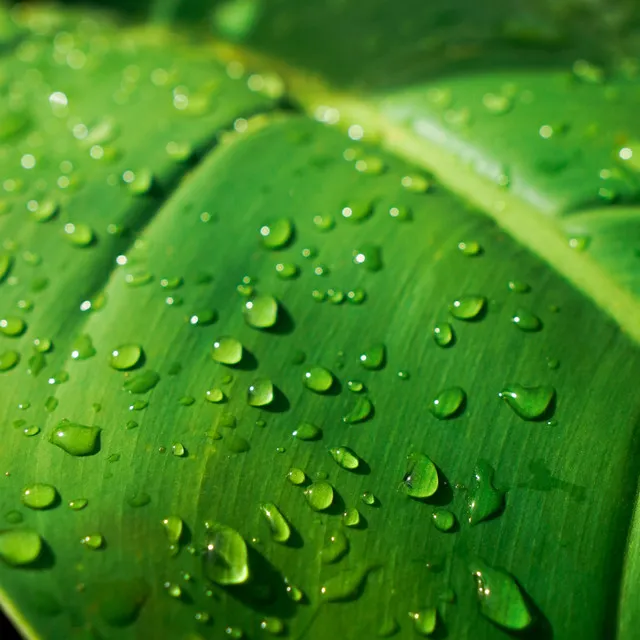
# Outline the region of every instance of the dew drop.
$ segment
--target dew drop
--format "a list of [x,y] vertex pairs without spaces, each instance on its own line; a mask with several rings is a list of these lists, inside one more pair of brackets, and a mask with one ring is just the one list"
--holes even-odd
[[341,214],[344,219],[356,222],[361,222],[367,219],[373,212],[373,202],[364,200],[350,203],[350,204],[342,208]]
[[530,291],[531,287],[526,283],[522,281],[518,280],[512,280],[508,282],[508,287],[511,292],[516,293],[526,293]]
[[301,422],[297,427],[292,433],[292,436],[299,440],[308,441],[314,441],[322,438],[322,429],[311,423],[307,422]]
[[181,443],[177,442],[172,444],[171,450],[172,454],[176,457],[185,457],[187,454],[186,448]]
[[289,524],[284,516],[277,506],[273,503],[265,503],[260,505],[260,510],[269,525],[272,539],[276,542],[284,544],[290,539],[291,531]]
[[356,399],[354,406],[342,417],[343,422],[350,424],[356,424],[367,420],[373,413],[373,405],[367,396],[361,396]]
[[325,538],[324,545],[320,553],[321,562],[324,564],[332,564],[341,560],[349,551],[349,541],[345,534],[340,529],[336,529],[329,532]]
[[352,507],[347,509],[342,515],[342,524],[347,527],[353,528],[359,526],[361,521],[361,517],[359,511],[355,508]]
[[224,393],[221,389],[217,387],[213,387],[205,392],[205,399],[210,402],[218,404],[224,402],[226,398]]
[[473,257],[480,255],[483,251],[481,245],[476,241],[463,242],[458,243],[458,248],[461,253],[466,256]]
[[291,240],[294,233],[294,228],[293,224],[289,219],[281,218],[263,225],[259,231],[262,244],[266,249],[274,250],[284,248]]
[[493,485],[493,480],[494,470],[486,461],[479,461],[474,469],[474,473],[471,479],[467,496],[468,517],[470,525],[475,525],[491,518],[500,513],[504,507],[505,499],[504,493],[496,489]]
[[298,603],[302,602],[305,598],[303,591],[299,587],[292,583],[289,579],[285,577],[284,580],[285,586],[285,590],[287,595],[293,602]]
[[285,280],[292,279],[296,278],[299,274],[299,269],[296,264],[292,263],[277,263],[275,266],[275,270],[278,277]]
[[510,384],[503,389],[498,395],[507,403],[516,414],[525,420],[534,420],[542,418],[548,411],[555,397],[555,389],[549,385],[545,385],[528,387],[517,384]]
[[428,456],[417,452],[409,455],[407,458],[408,467],[403,477],[403,482],[402,486],[405,494],[411,497],[420,499],[427,498],[435,494],[439,485],[439,478],[437,469],[435,465]]
[[255,328],[262,329],[273,327],[276,323],[278,314],[278,303],[272,296],[266,295],[258,295],[247,301],[244,306],[243,312],[245,320],[249,325]]
[[203,567],[205,576],[214,583],[224,586],[241,584],[246,582],[249,578],[248,552],[246,543],[240,534],[231,528],[216,522],[206,522],[206,530],[205,550],[203,556]]
[[22,491],[21,496],[21,502],[26,506],[32,509],[37,510],[48,509],[56,502],[58,495],[56,489],[52,485],[41,483],[36,483],[25,487]]
[[466,395],[463,389],[459,387],[450,387],[439,392],[432,402],[430,408],[431,413],[437,418],[441,420],[445,420],[457,416],[463,410],[466,399]]
[[359,361],[362,367],[369,370],[376,370],[381,368],[385,365],[386,357],[386,347],[382,344],[375,344],[363,352],[359,357]]
[[304,494],[309,505],[316,511],[322,511],[327,509],[332,505],[334,497],[334,492],[332,486],[326,482],[321,481],[312,484],[305,490]]
[[304,484],[306,481],[306,476],[304,472],[300,469],[294,467],[289,470],[287,474],[287,478],[292,485],[298,486]]
[[312,366],[303,373],[302,380],[304,385],[309,389],[320,394],[326,393],[330,390],[334,383],[334,379],[332,373],[323,367],[316,366]]
[[7,316],[0,319],[0,333],[8,337],[16,337],[22,335],[26,329],[26,323],[20,318],[16,316]]
[[486,298],[479,296],[467,296],[455,300],[449,307],[449,311],[454,318],[462,320],[472,320],[478,318],[486,307]]
[[372,570],[368,567],[357,567],[342,571],[331,578],[325,580],[320,589],[320,595],[323,601],[329,603],[350,601],[356,599],[360,594],[365,584],[368,574]]
[[274,387],[271,381],[267,379],[257,379],[248,387],[247,396],[247,402],[250,406],[257,407],[267,406],[272,403],[274,396]]
[[432,520],[435,528],[443,532],[449,532],[456,526],[456,520],[454,514],[450,511],[443,508],[438,508],[433,511],[432,516]]
[[84,498],[77,499],[73,499],[68,502],[68,507],[74,511],[78,511],[86,508],[88,504],[88,500]]
[[182,537],[184,525],[183,521],[179,516],[171,515],[163,519],[161,522],[170,545],[178,545]]
[[40,536],[36,532],[26,529],[20,530],[10,530],[0,531],[0,558],[9,565],[18,567],[31,564],[39,557],[43,546],[43,542]]
[[382,254],[382,250],[380,246],[369,243],[363,243],[353,250],[352,254],[354,264],[362,266],[369,271],[374,272],[378,271],[383,267]]
[[85,456],[92,455],[98,452],[100,448],[100,428],[96,426],[87,426],[71,422],[67,420],[61,420],[49,436],[49,442],[54,445],[60,448],[67,453],[74,456]]
[[542,327],[542,323],[539,317],[525,309],[519,308],[514,314],[512,318],[513,324],[523,331],[530,332],[534,332],[539,331]]
[[191,326],[207,326],[212,324],[216,321],[218,316],[216,311],[211,309],[201,309],[193,311],[188,320]]
[[64,225],[64,232],[66,239],[73,245],[82,248],[90,246],[95,241],[95,235],[93,230],[88,225],[81,223],[78,224],[68,223]]
[[438,346],[443,347],[451,346],[454,342],[455,337],[453,328],[451,324],[447,322],[438,324],[434,327],[433,334],[434,340]]
[[354,471],[359,467],[360,459],[354,451],[345,446],[330,448],[329,453],[337,464],[344,469]]
[[93,345],[91,337],[85,333],[75,340],[72,346],[71,357],[75,360],[85,360],[92,357],[97,353]]
[[116,370],[128,370],[134,368],[140,361],[143,355],[142,348],[136,344],[125,344],[113,350],[109,360],[109,365]]
[[131,394],[143,394],[149,392],[158,384],[160,377],[158,373],[152,370],[148,370],[127,378],[123,384],[123,390],[127,391]]
[[402,177],[401,180],[401,185],[408,191],[416,193],[426,193],[429,189],[431,185],[429,180],[424,176],[417,174],[410,174]]
[[20,356],[18,352],[13,350],[8,350],[0,353],[0,372],[8,371],[14,368],[18,364],[20,360]]
[[369,506],[373,506],[377,504],[377,500],[375,496],[372,492],[368,491],[364,491],[361,495],[361,499],[363,503]]
[[437,611],[435,607],[431,607],[415,612],[410,612],[409,615],[413,622],[413,627],[416,633],[422,636],[430,636],[435,632],[437,624]]
[[227,365],[233,365],[237,364],[241,361],[243,354],[243,348],[241,343],[233,337],[223,336],[214,341],[212,351],[212,356],[213,360],[219,363]]
[[130,507],[135,508],[139,508],[143,507],[147,505],[151,502],[151,498],[148,493],[144,491],[140,491],[127,498],[126,502]]
[[101,549],[104,545],[104,538],[100,533],[95,533],[84,536],[80,539],[80,543],[90,550],[97,550]]
[[260,628],[264,631],[273,635],[282,635],[285,628],[284,624],[280,618],[274,617],[267,617],[262,620],[260,624]]

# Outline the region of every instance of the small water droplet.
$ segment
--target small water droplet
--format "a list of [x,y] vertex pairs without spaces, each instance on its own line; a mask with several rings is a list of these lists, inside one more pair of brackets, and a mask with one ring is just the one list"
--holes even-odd
[[323,547],[320,553],[320,557],[323,564],[332,564],[341,560],[349,551],[349,541],[345,534],[338,528],[327,533]]
[[296,278],[299,274],[299,268],[295,263],[276,263],[275,268],[276,274],[282,279],[287,280]]
[[466,394],[462,388],[458,387],[450,387],[439,392],[432,402],[430,408],[431,413],[437,418],[441,420],[445,420],[456,416],[460,414],[464,408],[466,400]]
[[462,320],[473,320],[479,317],[485,308],[486,304],[486,298],[479,296],[465,296],[454,301],[449,307],[449,311],[454,318]]
[[132,411],[141,411],[147,408],[149,404],[147,400],[137,400],[135,401],[129,405],[129,410]]
[[322,429],[311,423],[307,422],[301,422],[297,427],[292,433],[292,436],[300,440],[307,441],[314,441],[322,438]]
[[15,316],[7,316],[0,319],[0,333],[8,337],[17,337],[23,334],[28,327],[22,318]]
[[376,370],[384,367],[386,360],[386,347],[382,344],[375,344],[363,352],[359,357],[359,362],[365,369]]
[[440,323],[434,327],[433,334],[434,340],[438,346],[444,347],[451,346],[454,342],[455,337],[453,328],[451,324],[447,322]]
[[501,512],[504,506],[505,501],[505,497],[503,492],[497,490],[493,485],[493,480],[494,470],[486,461],[479,461],[476,466],[468,489],[467,500],[469,523],[475,525],[486,520],[491,518]]
[[243,348],[241,343],[235,338],[227,336],[223,336],[214,341],[212,351],[212,356],[213,360],[221,364],[232,365],[238,364],[241,360],[243,355]]
[[182,597],[182,589],[178,584],[167,581],[163,585],[164,588],[169,596],[178,599]]
[[482,246],[476,241],[463,242],[458,242],[458,248],[461,253],[466,256],[473,257],[480,255],[483,251]]
[[262,244],[266,249],[274,250],[283,248],[291,241],[294,234],[294,227],[292,222],[285,218],[281,218],[263,225],[259,231]]
[[161,522],[170,545],[178,545],[182,536],[184,525],[183,521],[180,517],[173,515],[165,517]]
[[240,534],[231,528],[216,522],[205,522],[206,530],[205,550],[203,556],[204,575],[211,581],[223,586],[241,584],[246,582],[249,578],[248,552],[246,543]]
[[93,550],[97,550],[101,549],[104,545],[104,538],[100,533],[95,533],[84,536],[80,539],[80,543],[89,549]]
[[147,505],[151,502],[151,498],[147,492],[140,491],[127,498],[126,502],[130,506],[134,508],[139,508],[143,507]]
[[88,500],[84,498],[77,499],[73,499],[68,502],[68,507],[74,511],[78,511],[84,509],[88,504]]
[[576,236],[572,237],[568,240],[568,244],[570,248],[576,251],[581,252],[587,249],[590,243],[590,238],[587,236]]
[[316,511],[322,511],[327,509],[332,505],[334,497],[334,492],[332,487],[328,482],[314,482],[305,490],[304,494],[309,505]]
[[266,519],[269,525],[272,539],[279,543],[284,544],[290,539],[291,531],[289,524],[284,516],[277,506],[273,503],[265,503],[260,505],[260,510]]
[[21,502],[26,506],[32,509],[39,510],[50,508],[56,501],[58,496],[56,489],[52,485],[41,483],[37,483],[24,487],[21,494]]
[[532,332],[539,331],[542,327],[542,323],[539,317],[525,309],[519,308],[514,314],[512,318],[513,324],[523,331]]
[[415,612],[410,612],[409,615],[413,622],[413,627],[416,633],[422,636],[430,636],[435,632],[437,624],[437,611],[435,607],[431,607]]
[[285,586],[285,590],[288,597],[294,602],[299,603],[303,601],[305,597],[303,591],[299,587],[292,583],[289,579],[285,577],[284,580]]
[[177,457],[184,457],[187,455],[186,448],[181,443],[177,442],[172,444],[171,450],[172,454],[173,455]]
[[19,530],[10,530],[0,531],[0,558],[10,565],[18,567],[31,564],[39,557],[43,546],[43,542],[40,536],[36,532],[26,529]]
[[363,503],[369,506],[373,506],[377,504],[377,500],[375,496],[372,492],[368,491],[364,491],[361,495],[361,499]]
[[71,455],[76,456],[85,456],[92,455],[98,452],[100,448],[100,428],[96,426],[87,426],[71,422],[67,420],[61,420],[51,433],[49,437],[49,442]]
[[321,231],[329,231],[335,227],[335,217],[330,214],[323,214],[325,215],[318,214],[313,217],[313,222],[317,229]]
[[367,420],[373,413],[373,405],[367,396],[361,396],[356,399],[354,406],[342,417],[343,422],[350,424],[356,424]]
[[345,570],[324,581],[320,589],[320,593],[322,600],[329,603],[350,601],[356,599],[359,595],[364,586],[367,576],[371,569],[368,567],[363,566]]
[[425,499],[435,494],[439,485],[439,478],[437,469],[435,465],[428,456],[416,452],[409,455],[407,458],[408,467],[403,477],[403,489],[406,495],[414,498]]
[[191,326],[208,326],[214,323],[217,319],[218,315],[216,311],[212,309],[199,309],[192,312],[189,317],[188,321]]
[[416,193],[426,193],[430,189],[431,183],[426,177],[418,174],[409,174],[401,177],[401,185],[408,191]]
[[206,400],[212,403],[220,403],[224,402],[226,398],[224,393],[221,389],[217,387],[213,387],[205,392],[205,396]]
[[18,524],[24,521],[24,517],[20,512],[16,510],[11,510],[6,512],[4,516],[6,521],[10,524]]
[[143,394],[149,392],[157,385],[160,380],[160,375],[156,372],[151,370],[147,370],[127,378],[125,380],[123,384],[123,390],[127,391],[131,394]]
[[72,346],[71,357],[75,360],[85,360],[92,357],[97,353],[93,345],[91,337],[85,333],[75,340]]
[[16,351],[12,350],[8,350],[0,353],[0,372],[8,371],[15,367],[19,363],[20,359],[20,354]]
[[356,222],[361,222],[367,219],[373,212],[373,204],[371,201],[363,200],[350,203],[350,204],[342,208],[341,214],[344,219]]
[[354,471],[359,467],[360,459],[354,451],[345,446],[329,448],[329,453],[337,464],[344,469]]
[[226,449],[230,452],[235,454],[239,454],[244,453],[250,450],[250,443],[246,439],[233,433],[224,437],[223,443]]
[[353,250],[352,254],[354,264],[361,265],[366,269],[373,272],[379,271],[383,267],[382,254],[382,250],[380,246],[369,243],[363,243]]
[[248,387],[247,396],[247,402],[250,406],[257,407],[267,406],[272,403],[274,396],[274,387],[271,381],[267,379],[257,379]]
[[276,323],[278,314],[278,303],[272,296],[266,295],[258,295],[247,301],[244,305],[243,312],[245,320],[249,325],[255,328],[262,329],[273,327]]
[[442,508],[438,508],[433,511],[432,516],[432,520],[435,527],[442,532],[449,532],[455,527],[456,523],[455,515],[449,510]]
[[180,405],[185,407],[192,406],[195,402],[195,398],[192,396],[188,395],[184,395],[184,396],[179,397],[178,402]]
[[522,281],[518,280],[512,280],[508,282],[508,287],[511,292],[516,293],[526,293],[530,291],[531,287],[526,283]]
[[360,381],[354,380],[349,380],[347,383],[347,388],[354,393],[359,393],[364,392],[365,388],[364,384]]
[[528,387],[518,384],[509,384],[497,395],[501,398],[509,405],[516,414],[525,420],[534,420],[542,418],[548,411],[555,397],[555,389],[549,385],[545,385]]
[[317,393],[326,393],[330,390],[334,383],[334,378],[330,371],[322,367],[316,366],[312,366],[303,373],[302,380],[304,385],[309,389]]
[[113,350],[109,360],[109,365],[116,370],[128,370],[134,368],[140,361],[143,355],[142,348],[136,344],[125,344]]
[[90,246],[95,241],[95,234],[92,228],[85,224],[81,223],[78,224],[68,223],[64,225],[64,233],[66,238],[72,245],[83,248]]
[[285,627],[284,623],[279,618],[275,617],[267,617],[262,620],[260,624],[260,628],[264,631],[273,635],[281,635],[284,633]]
[[304,484],[306,481],[306,477],[305,473],[301,469],[293,467],[289,470],[287,474],[287,478],[291,484],[298,486]]
[[352,507],[347,509],[342,516],[342,525],[349,527],[357,527],[360,525],[361,519],[360,513],[357,509]]

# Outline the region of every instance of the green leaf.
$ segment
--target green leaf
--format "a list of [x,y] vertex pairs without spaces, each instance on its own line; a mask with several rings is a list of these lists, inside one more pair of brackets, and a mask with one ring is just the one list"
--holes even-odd
[[[574,5],[535,3],[527,14],[458,1],[446,10],[420,2],[265,3],[244,0],[210,3],[150,2],[149,20],[198,19],[198,27],[127,26],[94,9],[0,8],[0,297],[0,411],[5,432],[0,458],[5,475],[0,514],[0,596],[4,609],[24,635],[33,638],[258,637],[267,631],[314,639],[443,632],[454,638],[492,639],[522,628],[534,638],[632,638],[638,625],[638,405],[633,392],[640,377],[636,203],[637,82],[633,61],[610,50],[610,39],[619,36],[632,53],[634,8],[621,2],[604,17],[600,5],[578,12]],[[295,436],[300,425],[313,427],[310,439]],[[211,24],[225,40],[205,36]]]

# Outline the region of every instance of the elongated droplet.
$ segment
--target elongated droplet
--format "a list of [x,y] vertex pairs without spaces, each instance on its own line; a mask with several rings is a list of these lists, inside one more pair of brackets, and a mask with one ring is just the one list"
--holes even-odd
[[355,452],[349,448],[344,446],[329,448],[329,452],[336,463],[342,468],[353,471],[359,467],[360,460]]
[[373,212],[373,203],[368,200],[358,200],[360,201],[355,201],[344,207],[341,212],[342,216],[344,219],[356,222],[361,222],[368,218]]
[[223,586],[241,584],[247,581],[249,577],[248,554],[246,543],[240,534],[231,528],[216,522],[207,522],[207,529],[205,551],[203,557],[204,575],[211,581]]
[[445,347],[452,345],[454,341],[454,333],[452,325],[448,322],[444,322],[439,324],[434,327],[433,334],[434,340],[438,346]]
[[0,254],[0,283],[6,278],[11,270],[13,263],[13,259],[11,255],[7,254]]
[[101,549],[104,545],[104,538],[100,533],[95,533],[84,536],[80,539],[81,544],[82,544],[89,549],[93,550],[97,550]]
[[267,379],[257,379],[248,387],[247,396],[247,402],[250,406],[259,407],[268,406],[274,400],[274,387],[271,381]]
[[334,497],[334,492],[332,486],[326,482],[317,482],[312,484],[305,490],[304,494],[309,505],[316,511],[322,511],[327,509],[332,505]]
[[271,532],[271,536],[273,540],[279,543],[284,544],[290,539],[291,531],[289,524],[284,516],[277,506],[273,503],[265,503],[260,505],[260,510],[268,522]]
[[307,441],[312,441],[320,439],[322,436],[322,430],[317,426],[307,422],[303,422],[292,432],[292,436],[300,440]]
[[85,333],[75,340],[72,346],[71,357],[75,360],[85,360],[92,357],[97,353],[93,345],[91,337]]
[[291,241],[294,233],[294,227],[292,222],[284,217],[270,222],[262,226],[259,231],[263,247],[272,250],[283,248]]
[[312,366],[303,373],[302,380],[304,385],[309,389],[317,393],[327,393],[333,385],[334,379],[330,371],[322,367],[316,366]]
[[88,504],[88,500],[84,498],[74,499],[68,502],[68,507],[74,511],[78,511],[84,509]]
[[213,360],[219,363],[227,365],[233,365],[237,364],[241,361],[243,354],[243,349],[242,345],[237,339],[227,336],[223,336],[214,341],[212,351],[212,356]]
[[449,532],[455,527],[456,520],[454,515],[450,510],[439,508],[432,513],[432,521],[437,529],[443,532]]
[[20,354],[16,351],[12,350],[8,350],[0,353],[0,372],[8,371],[15,367],[19,363],[20,359]]
[[438,419],[443,420],[454,417],[460,413],[466,399],[466,395],[463,389],[459,387],[450,387],[439,392],[437,396],[433,399],[430,409],[431,413]]
[[16,337],[22,335],[25,331],[27,326],[22,318],[15,316],[7,316],[0,319],[0,333],[8,337]]
[[172,515],[162,519],[162,524],[168,540],[171,545],[178,545],[181,539],[184,527],[183,521],[179,516]]
[[384,344],[377,344],[372,346],[361,354],[359,357],[359,362],[365,369],[374,370],[380,369],[384,366],[386,357],[386,350]]
[[130,377],[126,379],[122,388],[132,394],[143,394],[149,392],[157,385],[160,380],[160,376],[156,371],[148,370]]
[[494,623],[506,629],[518,631],[528,628],[533,623],[533,617],[521,590],[512,575],[503,570],[492,568],[480,560],[476,560],[468,565],[472,575],[475,580],[481,613]]
[[52,485],[41,483],[36,483],[25,487],[22,491],[21,500],[24,505],[32,509],[39,510],[46,509],[52,506],[55,502],[57,498],[57,491]]
[[429,457],[421,453],[414,452],[407,457],[408,467],[403,477],[403,487],[404,491],[408,496],[421,499],[430,497],[437,491],[439,484],[438,472],[436,467]]
[[485,461],[479,461],[476,466],[469,487],[467,498],[469,524],[475,525],[496,515],[503,509],[504,505],[505,497],[503,492],[497,490],[493,485],[493,481],[494,469]]
[[516,414],[525,420],[535,420],[540,418],[546,414],[551,405],[555,395],[555,389],[549,385],[545,385],[530,387],[517,384],[509,384],[498,395],[509,405]]
[[349,542],[344,532],[339,529],[336,529],[328,533],[325,539],[324,545],[320,553],[322,564],[330,564],[335,563],[342,559],[349,551]]
[[270,328],[276,324],[278,313],[278,303],[274,297],[267,295],[258,295],[247,301],[244,305],[243,312],[245,320],[250,326],[260,329]]
[[221,403],[225,401],[225,397],[224,393],[221,389],[217,387],[213,387],[205,392],[205,396],[206,400],[212,403]]
[[367,396],[361,396],[356,399],[354,406],[342,417],[343,422],[350,424],[360,423],[367,420],[373,414],[373,405]]
[[485,307],[486,303],[486,298],[479,296],[467,296],[455,300],[449,307],[449,311],[454,318],[462,320],[471,320],[475,319],[481,314]]
[[514,325],[523,331],[530,332],[534,332],[539,331],[542,327],[542,322],[536,315],[524,309],[520,308],[513,314],[512,321]]
[[21,530],[10,530],[0,531],[0,558],[9,565],[16,566],[21,566],[28,565],[37,560],[41,552],[43,544],[41,537],[34,531],[23,529]]
[[458,248],[461,253],[466,256],[473,257],[480,255],[483,251],[481,245],[476,241],[472,240],[470,241],[462,241],[458,243]]
[[218,315],[216,311],[211,309],[200,309],[192,312],[188,319],[190,325],[199,327],[206,326],[214,323],[217,319]]
[[364,587],[368,574],[372,568],[366,566],[362,566],[345,570],[324,581],[320,589],[320,595],[323,601],[330,603],[342,602],[354,600],[359,596]]
[[526,293],[530,291],[530,286],[525,282],[518,280],[512,280],[508,282],[508,287],[511,292],[516,293]]
[[139,345],[133,344],[127,344],[114,349],[110,357],[109,363],[111,367],[117,370],[129,370],[136,366],[142,357],[142,349]]
[[49,437],[49,442],[60,448],[69,454],[75,456],[85,456],[92,455],[98,452],[100,448],[100,428],[96,426],[87,426],[62,420],[51,433]]
[[409,616],[413,621],[414,630],[421,636],[430,636],[435,632],[437,624],[437,609],[434,607],[430,607],[416,612],[410,612]]

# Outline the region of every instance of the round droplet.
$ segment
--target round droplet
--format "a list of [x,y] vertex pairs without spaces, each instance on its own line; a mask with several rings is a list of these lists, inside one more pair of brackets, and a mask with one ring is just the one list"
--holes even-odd
[[280,218],[262,226],[259,231],[263,247],[272,250],[283,248],[291,241],[294,233],[294,227],[292,222],[285,218]]
[[427,498],[435,494],[439,485],[439,478],[437,469],[433,462],[426,455],[419,453],[412,453],[407,457],[408,466],[403,478],[403,491],[410,497],[422,499]]
[[205,396],[206,400],[212,403],[221,403],[225,401],[225,394],[221,389],[217,387],[213,387],[205,392]]
[[348,301],[352,304],[359,305],[365,301],[366,297],[366,292],[362,289],[358,289],[347,292],[347,297]]
[[311,423],[304,422],[299,424],[297,428],[292,432],[292,436],[300,440],[307,441],[312,441],[320,439],[322,436],[322,429]]
[[12,350],[8,350],[0,353],[0,372],[8,371],[14,368],[19,363],[20,359],[20,354],[16,351]]
[[434,327],[433,334],[434,340],[439,347],[447,347],[453,344],[455,337],[453,328],[451,324],[447,322],[438,324]]
[[160,380],[160,375],[156,372],[151,370],[147,370],[135,375],[126,378],[123,384],[123,390],[127,391],[132,394],[143,394],[149,392],[157,385]]
[[533,616],[528,606],[524,596],[513,576],[505,571],[492,568],[480,560],[476,560],[470,564],[469,568],[476,584],[476,592],[479,600],[480,610],[483,615],[496,624],[506,629],[518,631],[528,628],[533,623]]
[[242,584],[249,579],[248,552],[246,543],[240,534],[231,528],[216,522],[208,522],[204,524],[207,528],[203,564],[205,576],[211,581],[223,586]]
[[167,581],[163,585],[168,595],[174,598],[178,599],[182,597],[182,589],[178,584]]
[[322,367],[314,366],[307,369],[303,374],[302,380],[304,385],[309,389],[320,394],[328,392],[334,384],[334,378],[330,371]]
[[306,479],[305,473],[301,469],[293,467],[289,470],[287,474],[287,479],[294,485],[298,486],[305,483]]
[[148,493],[144,491],[140,491],[128,497],[126,501],[128,505],[134,508],[139,508],[143,507],[147,505],[151,502],[151,498]]
[[472,257],[480,255],[482,252],[482,248],[480,244],[476,241],[463,241],[458,243],[458,248],[461,253],[466,256]]
[[364,491],[361,495],[361,499],[363,503],[370,506],[374,506],[375,505],[377,501],[375,496],[372,492],[368,491]]
[[49,442],[71,455],[76,456],[85,456],[92,455],[98,452],[100,448],[100,428],[96,426],[87,426],[62,420],[51,433],[49,437]]
[[432,516],[432,521],[437,529],[443,532],[449,532],[455,527],[456,521],[454,514],[446,509],[440,508],[433,511]]
[[41,483],[36,483],[25,487],[22,491],[21,496],[21,500],[24,505],[32,509],[39,510],[50,508],[57,500],[57,491],[52,485]]
[[22,530],[10,530],[0,531],[0,558],[9,565],[16,566],[21,566],[28,565],[37,560],[42,550],[43,542],[39,535],[33,531],[24,529]]
[[274,398],[274,387],[271,381],[267,379],[257,379],[248,387],[247,396],[247,402],[250,406],[261,407],[271,404]]
[[143,352],[141,347],[136,344],[125,344],[113,350],[110,357],[109,363],[111,367],[117,370],[129,370],[136,366],[141,360]]
[[104,538],[100,533],[95,533],[84,536],[80,539],[81,544],[82,544],[89,549],[93,550],[97,550],[101,549],[104,545]]
[[449,307],[449,311],[454,318],[462,320],[473,320],[479,317],[485,308],[486,304],[486,298],[479,296],[467,296],[455,300]]
[[326,482],[317,482],[312,484],[306,489],[304,493],[308,503],[314,511],[322,511],[328,509],[331,505],[333,503],[334,493],[332,486]]
[[343,558],[349,551],[349,542],[344,532],[339,529],[335,529],[327,534],[323,547],[320,553],[321,560],[323,564],[332,564],[337,562]]
[[212,353],[212,359],[221,364],[232,365],[238,364],[241,360],[243,355],[243,348],[241,343],[237,339],[226,336],[218,338],[213,344]]
[[65,236],[69,241],[73,245],[84,248],[90,245],[94,242],[95,236],[94,231],[88,225],[80,223],[79,224],[67,223],[64,227]]
[[271,536],[274,541],[284,544],[288,541],[291,535],[290,527],[285,517],[275,504],[271,503],[265,503],[260,505],[260,510],[264,516],[268,523],[271,531]]
[[363,352],[359,357],[359,362],[365,369],[372,370],[376,370],[381,368],[384,366],[386,358],[386,350],[384,344],[375,344]]
[[361,521],[361,517],[359,511],[355,508],[349,508],[342,514],[342,522],[344,526],[351,527],[358,527]]
[[493,480],[494,470],[486,461],[479,461],[476,466],[470,483],[467,495],[468,519],[470,524],[474,525],[487,520],[499,514],[504,507],[505,496],[503,492],[497,490],[493,485]]
[[369,243],[363,243],[353,250],[353,262],[357,265],[361,265],[366,269],[373,272],[379,271],[383,267],[382,250],[380,246]]
[[342,417],[343,422],[350,424],[354,424],[365,421],[373,414],[373,405],[367,396],[361,396],[356,399],[354,406]]
[[0,333],[8,337],[16,337],[22,335],[26,329],[26,324],[22,318],[15,316],[7,316],[0,319]]
[[187,455],[186,449],[182,443],[177,442],[172,444],[171,451],[172,455],[176,456],[177,457],[183,457]]
[[430,408],[431,413],[438,419],[443,420],[454,417],[460,413],[464,406],[466,399],[466,395],[463,389],[459,387],[450,387],[439,392],[432,402]]
[[337,464],[344,469],[353,471],[359,467],[360,462],[359,458],[355,452],[346,446],[339,447],[336,447],[329,449],[329,453]]
[[507,386],[498,394],[512,409],[516,414],[525,420],[534,420],[542,418],[549,411],[555,396],[555,389],[549,385],[544,385],[532,387],[528,387],[517,384],[512,384]]
[[523,331],[532,332],[539,331],[542,327],[542,323],[538,316],[521,308],[514,313],[512,320],[513,324]]
[[255,328],[262,329],[273,327],[276,324],[278,312],[278,303],[272,296],[266,295],[258,295],[249,300],[245,303],[243,311],[246,323]]

